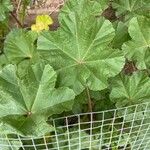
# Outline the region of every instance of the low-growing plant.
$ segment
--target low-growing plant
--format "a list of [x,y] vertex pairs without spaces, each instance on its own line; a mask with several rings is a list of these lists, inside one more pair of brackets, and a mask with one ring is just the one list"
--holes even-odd
[[[49,27],[53,22],[51,18],[47,15],[38,16],[36,20],[36,24],[32,25],[31,30],[23,28],[18,28],[14,29],[10,27],[5,34],[0,29],[0,42],[3,46],[1,47],[0,64],[0,133],[5,134],[18,134],[22,136],[39,136],[47,134],[55,130],[48,118],[52,118],[79,113],[98,111],[103,111],[108,109],[125,107],[145,102],[149,102],[150,98],[150,79],[149,75],[150,63],[150,17],[147,12],[150,10],[149,1],[141,0],[142,1],[132,0],[131,2],[122,0],[114,0],[110,2],[107,0],[68,0],[60,11],[59,18],[60,27],[55,31],[50,31]],[[12,6],[9,0],[0,0],[0,27],[8,17],[10,11],[12,11]],[[116,21],[106,19],[103,13],[108,7],[111,7],[111,11],[115,11],[116,17]],[[115,128],[113,129],[109,126],[105,130],[113,130],[114,135],[119,134]],[[89,120],[89,116],[81,117],[82,121]],[[117,116],[122,116],[122,112],[118,110]],[[115,148],[116,144],[112,142],[111,146]],[[82,132],[83,136],[90,133]],[[112,116],[111,111],[108,116]],[[75,133],[72,137],[77,137]],[[145,114],[139,114],[140,117]],[[122,140],[124,142],[125,135]],[[130,118],[129,115],[126,119]],[[115,149],[118,150],[117,146]],[[54,141],[54,139],[49,140]]]

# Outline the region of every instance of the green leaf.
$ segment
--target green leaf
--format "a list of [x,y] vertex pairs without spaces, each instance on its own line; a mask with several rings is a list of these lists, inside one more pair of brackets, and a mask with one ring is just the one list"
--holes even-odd
[[104,10],[109,7],[110,1],[111,0],[96,0],[101,6],[102,10]]
[[0,69],[2,69],[7,63],[8,65],[8,61],[5,55],[3,54],[1,54],[0,57]]
[[[112,91],[110,95],[110,99],[114,102],[115,102],[117,108],[119,108],[126,107],[123,109],[118,109],[117,111],[117,115],[121,117],[119,118],[123,118],[124,125],[128,128],[129,127],[134,127],[132,131],[132,134],[130,134],[130,132],[126,130],[125,132],[127,133],[130,138],[130,142],[135,141],[135,138],[139,136],[139,138],[141,138],[139,134],[145,134],[147,133],[143,133],[148,129],[148,127],[149,126],[145,125],[150,123],[149,114],[150,107],[149,103],[150,95],[150,79],[147,74],[148,73],[142,72],[134,72],[132,76],[127,76],[122,74],[114,79],[112,81]],[[143,130],[140,129],[141,127],[140,128],[141,124]],[[141,132],[139,133],[139,130],[141,130]],[[145,131],[144,130],[145,127]]]
[[129,33],[132,39],[132,40],[124,44],[122,48],[126,54],[127,58],[130,60],[137,62],[137,67],[140,69],[146,69],[150,68],[150,20],[146,18],[142,17],[138,17],[140,18],[134,18],[130,21],[129,28]]
[[13,63],[18,63],[22,61],[22,60],[26,60],[26,59],[30,61],[32,59],[33,59],[36,54],[36,50],[34,44],[34,43],[36,39],[37,38],[36,33],[30,32],[25,31],[21,29],[17,30],[18,29],[14,30],[13,30],[7,35],[4,46],[4,52],[6,55],[9,61]]
[[117,107],[129,106],[132,105],[140,103],[149,102],[150,96],[150,79],[147,74],[148,73],[142,72],[134,72],[132,76],[129,76],[122,74],[118,76],[113,79],[112,80],[112,90],[110,95],[110,99],[114,102],[115,102]]
[[[79,14],[73,11],[71,12],[61,14],[62,18],[60,23],[61,27],[57,31],[53,32],[45,32],[39,37],[38,42],[38,50],[42,58],[52,65],[58,73],[58,84],[62,86],[67,86],[72,88],[75,92],[77,94],[81,93],[87,85],[91,90],[102,90],[108,86],[107,79],[110,77],[114,76],[119,73],[122,68],[124,64],[124,58],[122,52],[118,50],[113,49],[109,46],[114,36],[114,30],[111,23],[109,21],[102,18],[98,19],[91,13],[93,9],[94,3],[91,6],[89,0],[86,5],[86,11],[83,5],[79,5],[75,6],[78,11],[79,8],[79,11],[84,10],[83,14]],[[67,10],[70,10],[73,6],[68,5]]]
[[[115,108],[113,102],[112,104],[112,100],[111,102],[109,98],[109,93],[110,93],[108,89],[105,89],[107,90],[93,92],[92,90],[91,95],[92,100],[93,98],[94,107],[94,111],[102,111],[106,110],[113,109]],[[110,115],[112,114],[110,113],[109,113]],[[108,118],[108,115],[107,116]]]
[[0,21],[4,21],[6,18],[6,16],[8,12],[13,10],[13,6],[11,4],[10,0],[1,0],[0,3]]
[[62,15],[63,16],[72,12],[73,12],[79,17],[82,19],[88,18],[90,16],[96,16],[100,14],[101,12],[102,14],[103,8],[104,10],[106,6],[106,2],[105,1],[107,0],[103,0],[100,4],[99,0],[93,0],[95,1],[89,0],[70,0],[66,2],[62,10],[61,11],[59,18],[60,21],[62,19]]
[[72,108],[72,112],[75,114],[79,114],[85,112],[89,111],[88,110],[88,105],[87,107],[88,101],[86,90],[83,91],[83,92],[76,96],[74,100],[74,104]]
[[131,18],[139,15],[143,15],[149,17],[150,17],[149,8],[150,10],[150,5],[149,0],[114,0],[112,4],[113,8],[116,9],[117,9],[117,16],[125,15],[125,20],[127,20],[131,19]]
[[[6,66],[0,73],[0,110],[1,108],[0,115],[0,120],[3,125],[0,130],[6,133],[17,133],[25,135],[40,135],[53,130],[52,126],[46,123],[48,116],[59,113],[72,108],[72,99],[74,99],[74,92],[68,88],[62,87],[55,90],[56,74],[50,65],[45,66],[41,64],[37,64],[31,66],[26,75],[23,79],[19,78],[16,73],[17,71],[15,66],[11,65]],[[71,104],[67,107],[68,102]]]
[[122,47],[123,43],[131,39],[130,38],[128,31],[128,27],[122,22],[118,22],[120,23],[117,23],[116,30],[116,34],[113,40],[112,44],[114,48],[119,48],[120,49]]

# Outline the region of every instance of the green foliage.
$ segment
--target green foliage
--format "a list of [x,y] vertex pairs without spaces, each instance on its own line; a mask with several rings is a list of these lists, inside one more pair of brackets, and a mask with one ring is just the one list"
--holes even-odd
[[114,102],[116,102],[117,107],[128,106],[133,105],[138,103],[147,102],[149,101],[150,93],[150,78],[149,78],[147,73],[143,72],[134,72],[133,75],[129,76],[122,74],[114,78],[111,83],[112,85],[112,90],[110,96],[111,100]]
[[136,62],[139,69],[149,69],[150,67],[150,19],[148,19],[143,17],[140,17],[136,18],[132,18],[129,24],[129,28],[128,30],[130,35],[132,39],[126,43],[124,44],[122,48],[126,55],[129,60],[132,60]]
[[59,18],[60,20],[64,18],[62,16],[68,15],[68,14],[72,13],[79,19],[80,17],[80,20],[84,19],[90,16],[96,16],[101,12],[102,12],[103,5],[100,5],[102,4],[98,1],[84,0],[70,0],[72,1],[67,1],[65,4],[65,5],[61,11],[60,17]]
[[6,55],[8,59],[11,63],[18,63],[24,60],[25,59],[31,60],[34,56],[35,54],[36,56],[36,49],[34,43],[35,39],[36,41],[36,36],[34,39],[34,33],[30,34],[30,32],[26,32],[26,31],[19,29],[21,30],[14,30],[9,33],[6,38],[4,48],[4,52]]
[[129,37],[128,29],[127,25],[122,22],[118,22],[120,23],[117,23],[114,25],[116,30],[116,32],[115,36],[113,40],[113,44],[112,42],[114,48],[121,48],[124,42],[128,41],[129,39],[130,41],[130,35]]
[[8,61],[5,55],[3,54],[1,54],[0,57],[0,69],[2,69],[7,63],[8,65]]
[[[54,134],[55,128],[49,120],[51,118],[91,111],[101,111],[129,106],[145,102],[149,102],[150,96],[150,78],[149,74],[150,66],[150,17],[147,11],[150,7],[148,0],[114,0],[112,3],[107,0],[67,0],[59,15],[59,19],[60,27],[55,31],[48,31],[49,27],[46,26],[47,31],[41,31],[37,33],[30,30],[17,28],[13,30],[10,26],[8,35],[8,26],[6,30],[5,20],[8,20],[9,11],[13,10],[9,0],[1,0],[0,3],[0,59],[0,133],[7,134],[11,137],[12,134],[18,134],[24,136],[40,136],[46,134]],[[102,140],[102,143],[107,143],[105,148],[118,150],[117,143],[120,126],[115,126],[112,129],[112,123],[113,113],[108,111],[104,119],[101,114],[93,117],[93,121],[97,120],[108,119],[103,132],[107,133],[103,138],[108,138],[112,135],[112,141],[109,146],[109,141]],[[134,113],[132,108],[126,113],[127,117],[123,118],[124,111],[119,111],[114,115],[121,117],[114,122],[122,123],[122,119],[130,121],[124,125],[131,126],[131,120],[133,116],[128,114]],[[106,14],[107,8],[112,9],[113,7],[116,14],[116,21],[112,20],[108,20],[102,16],[104,9]],[[89,142],[89,132],[81,131],[80,134],[82,138],[82,149],[86,149],[85,141]],[[79,149],[78,142],[78,135],[74,132],[69,136],[73,141],[69,144],[74,145],[73,149]],[[124,147],[125,141],[129,134],[128,130],[123,132],[119,146]],[[92,136],[92,146],[93,150],[97,150],[96,146],[101,137],[99,136]],[[138,109],[135,119],[150,115],[141,113],[144,109],[144,106]],[[68,139],[68,132],[62,129],[61,132],[66,133],[61,137],[63,141]],[[81,122],[89,122],[89,116],[80,117]],[[19,149],[20,144],[12,140],[11,145],[19,145],[13,149]],[[56,126],[63,126],[66,121],[59,121]],[[100,132],[100,128],[93,130],[94,135]],[[48,142],[57,142],[52,137]],[[84,130],[89,125],[85,125],[80,127]],[[69,127],[70,132],[78,129]],[[0,145],[8,143],[5,141],[0,141]],[[43,144],[43,141],[35,141],[39,144]],[[59,145],[64,146],[68,144],[64,142]],[[55,144],[48,147],[55,148]],[[25,15],[23,13],[22,20],[24,20]],[[24,6],[27,7],[27,2]],[[96,124],[99,128],[100,125]]]
[[[57,31],[53,33],[49,32],[44,32],[39,36],[38,40],[37,45],[38,50],[43,59],[47,60],[58,73],[59,86],[66,86],[70,87],[74,90],[76,94],[80,93],[87,87],[92,90],[101,90],[105,89],[108,85],[107,81],[109,77],[116,76],[114,75],[118,74],[123,67],[124,63],[124,58],[122,52],[116,49],[112,49],[110,45],[115,33],[111,23],[109,21],[102,18],[96,20],[94,12],[90,10],[97,4],[90,6],[86,5],[91,9],[86,9],[85,14],[81,15],[81,17],[72,10],[67,13],[62,13],[61,17],[61,23],[60,21],[61,27]],[[84,9],[83,5],[79,4],[74,9],[84,12],[85,7]],[[60,61],[62,63],[56,63]],[[102,67],[96,67],[100,65]]]
[[[15,129],[19,134],[30,135],[40,135],[46,132],[53,130],[53,128],[46,123],[46,119],[51,115],[56,114],[68,109],[67,106],[71,107],[72,104],[71,100],[74,99],[74,95],[73,91],[67,88],[61,88],[55,89],[56,76],[56,72],[52,68],[52,67],[48,65],[44,66],[36,64],[31,66],[28,71],[25,77],[21,79],[17,76],[17,71],[15,66],[11,65],[4,67],[0,73],[0,98],[1,102],[0,107],[1,108],[0,115],[1,121],[4,123],[3,128],[6,128],[8,133],[14,132]],[[71,105],[64,105],[68,103]],[[27,129],[30,127],[30,130]]]
[[13,9],[12,4],[11,6],[10,0],[1,0],[0,3],[0,22],[5,20],[10,10],[11,12]]
[[117,9],[117,15],[120,16],[122,15],[125,16],[125,20],[128,20],[135,16],[141,16],[143,15],[147,17],[150,17],[149,8],[150,10],[150,5],[149,0],[114,0],[112,6],[113,4],[113,8]]

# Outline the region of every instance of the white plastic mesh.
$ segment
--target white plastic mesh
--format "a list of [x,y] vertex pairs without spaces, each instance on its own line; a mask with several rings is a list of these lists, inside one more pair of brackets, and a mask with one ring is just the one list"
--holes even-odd
[[150,150],[150,103],[143,103],[145,104],[140,104],[128,107],[117,109],[104,111],[100,112],[96,112],[80,114],[66,117],[58,118],[49,121],[55,128],[54,132],[42,137],[33,138],[31,137],[22,137],[18,135],[1,135],[0,142],[0,148],[3,150],[17,150],[18,147],[20,147],[20,150]]
[[[150,103],[143,103],[145,104],[140,104],[122,108],[98,112],[87,113],[70,116],[66,117],[58,118],[48,121],[56,128],[54,132],[44,136],[35,138],[31,137],[24,137],[17,135],[0,135],[0,150],[60,150],[150,150]],[[60,0],[60,3],[56,7],[48,8],[48,13],[57,12],[64,1]],[[30,12],[33,13],[37,12],[34,10]],[[44,10],[42,8],[41,12]],[[51,1],[57,1],[53,0]]]

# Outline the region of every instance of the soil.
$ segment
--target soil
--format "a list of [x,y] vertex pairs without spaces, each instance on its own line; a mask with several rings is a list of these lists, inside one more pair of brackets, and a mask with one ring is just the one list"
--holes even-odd
[[138,70],[134,62],[131,61],[127,61],[125,65],[123,70],[125,74],[130,75],[134,72]]
[[109,6],[107,9],[106,8],[102,14],[102,16],[103,16],[107,19],[113,22],[114,21],[116,21],[118,19],[115,12],[115,9],[112,8],[112,6]]
[[[31,25],[35,23],[35,19],[37,15],[46,14],[50,15],[52,18],[54,22],[55,23],[51,26],[51,30],[53,30],[57,29],[59,25],[58,21],[58,17],[59,11],[63,4],[64,4],[64,0],[45,0],[45,3],[44,0],[42,0],[42,2],[39,0],[35,0],[40,2],[36,3],[35,3],[32,5],[27,7],[27,9],[25,19],[23,25],[23,27],[27,27],[27,28],[31,26]],[[13,6],[14,4],[14,9],[13,14],[14,16],[18,16],[17,11],[17,10],[19,6],[17,5],[19,2],[19,0],[12,0]],[[11,15],[10,18],[10,26],[13,27],[18,26],[18,23],[17,23],[15,18]],[[20,8],[21,10],[21,5]]]
[[[24,21],[23,26],[24,27],[29,27],[33,24],[35,23],[35,19],[37,15],[43,14],[47,14],[51,16],[54,22],[54,23],[50,28],[51,30],[55,30],[59,27],[58,16],[60,8],[63,6],[65,0],[36,0],[32,5],[27,7],[27,14]],[[102,15],[103,16],[107,19],[113,22],[119,18],[116,17],[115,10],[110,6],[106,9],[104,11],[100,16]],[[17,16],[17,12],[19,0],[12,0],[14,7],[15,8],[13,12],[14,15]],[[18,25],[18,24],[14,18],[14,17],[11,16],[10,19],[10,25],[13,26],[13,27]],[[20,7],[21,9],[21,6]]]

